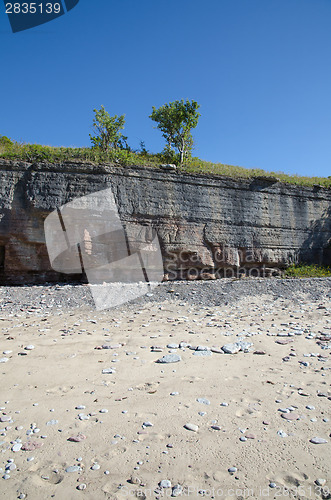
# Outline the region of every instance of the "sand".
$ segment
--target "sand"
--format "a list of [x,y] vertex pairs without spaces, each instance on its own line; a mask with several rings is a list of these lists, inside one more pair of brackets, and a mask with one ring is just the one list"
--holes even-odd
[[[2,313],[0,321],[0,356],[8,360],[0,364],[1,383],[0,417],[7,421],[0,423],[1,462],[0,499],[94,499],[163,498],[178,494],[179,498],[220,498],[224,500],[248,498],[331,498],[330,449],[330,349],[321,348],[330,345],[331,323],[331,299],[323,294],[317,302],[302,294],[296,301],[267,294],[243,297],[227,305],[198,306],[187,301],[137,302],[136,306],[98,312],[89,306],[49,313],[24,309],[19,313]],[[229,354],[218,352],[226,344],[242,339],[253,344],[248,352]],[[15,440],[39,446],[33,451],[11,451]],[[180,362],[162,364],[155,361],[170,353],[180,355]],[[199,346],[213,349],[212,355],[198,356],[193,348]],[[174,349],[165,346],[181,342],[192,346]],[[12,472],[4,471],[11,458],[16,467]],[[309,441],[317,436],[327,443],[315,444]],[[65,472],[69,466],[79,466],[76,472]],[[184,428],[188,423],[199,428],[195,431]],[[78,435],[78,443],[68,440]],[[114,373],[101,373],[111,367]],[[238,470],[229,473],[231,466]]]

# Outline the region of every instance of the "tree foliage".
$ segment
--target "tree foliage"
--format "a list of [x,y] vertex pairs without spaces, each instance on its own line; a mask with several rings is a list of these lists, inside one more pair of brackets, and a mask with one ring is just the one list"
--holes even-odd
[[197,111],[200,106],[196,101],[191,101],[182,99],[164,105],[157,109],[153,105],[153,111],[149,118],[158,123],[157,128],[161,130],[167,142],[165,150],[170,156],[173,151],[172,148],[177,149],[180,157],[180,164],[183,164],[185,157],[187,157],[192,150],[194,141],[191,132],[191,130],[197,126],[198,120],[200,115]]
[[124,129],[125,119],[125,115],[118,116],[116,115],[111,117],[104,107],[105,106],[101,106],[100,110],[94,109],[95,117],[93,121],[93,126],[94,130],[97,135],[93,137],[90,133],[90,138],[94,147],[101,149],[103,151],[115,150],[125,148],[127,148],[127,137],[121,134],[120,130]]

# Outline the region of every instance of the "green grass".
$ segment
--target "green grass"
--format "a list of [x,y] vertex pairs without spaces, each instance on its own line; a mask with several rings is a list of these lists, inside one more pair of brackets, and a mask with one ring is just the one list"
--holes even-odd
[[[162,153],[154,154],[146,152],[131,151],[123,149],[106,153],[94,148],[55,147],[32,144],[22,144],[14,142],[3,136],[0,136],[0,158],[11,160],[25,161],[31,163],[42,162],[57,163],[76,162],[91,163],[96,165],[108,163],[120,166],[138,165],[157,168],[162,164],[170,161]],[[221,175],[237,179],[253,179],[257,177],[264,177],[271,182],[273,180],[303,186],[311,186],[318,185],[327,188],[331,188],[331,177],[307,177],[296,175],[290,175],[280,172],[267,172],[261,169],[250,169],[218,163],[207,162],[198,158],[190,158],[185,164],[177,169],[180,171],[190,173]],[[176,162],[173,158],[170,162]]]
[[292,265],[286,269],[285,274],[288,277],[305,278],[316,277],[331,277],[331,268],[329,267],[314,265],[308,265],[303,264],[299,265]]

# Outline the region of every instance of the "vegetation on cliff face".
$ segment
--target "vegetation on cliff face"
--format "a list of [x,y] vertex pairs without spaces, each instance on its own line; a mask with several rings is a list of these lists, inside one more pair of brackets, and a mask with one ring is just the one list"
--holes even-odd
[[286,277],[304,278],[317,277],[331,277],[331,268],[325,266],[311,265],[301,264],[299,265],[292,265],[287,268],[285,272]]
[[[0,158],[11,160],[18,160],[32,163],[41,162],[57,163],[76,162],[83,162],[95,164],[112,164],[120,167],[137,165],[156,168],[160,168],[162,164],[176,160],[176,158],[170,158],[167,151],[155,154],[147,152],[143,142],[139,150],[134,151],[129,148],[104,151],[99,148],[87,148],[55,147],[32,144],[19,143],[11,140],[4,136],[0,136]],[[267,172],[261,169],[252,169],[205,161],[195,157],[190,157],[177,170],[181,172],[218,175],[222,175],[237,179],[243,179],[261,177],[278,180],[282,182],[298,185],[309,186],[315,185],[331,189],[331,177],[307,177],[295,175],[290,175],[280,172]]]

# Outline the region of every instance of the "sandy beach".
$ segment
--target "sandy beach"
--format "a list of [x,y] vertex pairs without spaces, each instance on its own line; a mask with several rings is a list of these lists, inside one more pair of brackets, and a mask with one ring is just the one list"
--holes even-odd
[[[245,280],[204,283],[166,283],[147,297],[115,309],[95,311],[86,287],[0,288],[1,370],[0,431],[1,464],[0,499],[25,498],[35,500],[161,498],[167,497],[240,499],[273,498],[317,499],[331,498],[330,443],[330,415],[331,279],[317,280]],[[79,288],[80,298],[74,302]],[[57,292],[62,299],[57,303]]]

